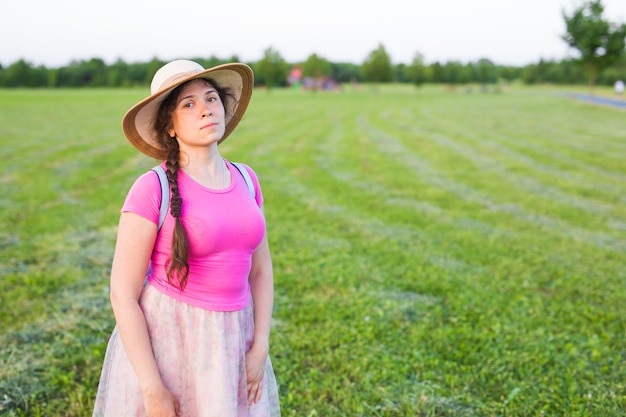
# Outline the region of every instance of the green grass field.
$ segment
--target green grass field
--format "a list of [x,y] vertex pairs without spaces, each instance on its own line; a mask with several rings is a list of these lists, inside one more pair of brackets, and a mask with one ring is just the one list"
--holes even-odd
[[[244,122],[220,148],[226,158],[251,164],[261,178],[274,261],[276,294],[271,353],[280,388],[283,416],[624,416],[626,401],[626,112],[564,99],[548,88],[512,88],[507,94],[448,92],[442,87],[390,87],[318,94],[289,91],[256,91]],[[122,136],[120,122],[124,111],[147,93],[143,90],[0,90],[0,136],[5,155],[0,177],[2,189],[0,235],[0,416],[90,416],[106,342],[114,323],[108,300],[107,285],[119,210],[130,183],[157,162],[140,155]]]

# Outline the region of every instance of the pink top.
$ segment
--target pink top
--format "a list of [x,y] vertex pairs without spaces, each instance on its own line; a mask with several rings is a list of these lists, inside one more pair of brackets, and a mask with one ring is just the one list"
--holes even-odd
[[[199,184],[182,170],[178,170],[178,183],[182,201],[181,219],[189,238],[189,275],[184,292],[168,282],[165,265],[170,257],[172,235],[176,221],[169,212],[157,237],[151,258],[152,272],[148,279],[149,283],[161,292],[186,303],[209,310],[220,311],[231,311],[243,309],[250,301],[250,289],[248,281],[252,255],[265,235],[265,221],[261,210],[263,198],[256,174],[246,166],[256,190],[256,202],[252,197],[243,177],[237,168],[227,163],[232,178],[230,186],[221,190],[210,189]],[[157,173],[149,171],[138,178],[130,189],[121,211],[136,213],[158,225],[161,194]]]

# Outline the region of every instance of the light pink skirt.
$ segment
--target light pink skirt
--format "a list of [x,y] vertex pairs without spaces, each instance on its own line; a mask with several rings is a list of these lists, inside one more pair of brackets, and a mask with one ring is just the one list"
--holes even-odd
[[[248,405],[246,375],[245,354],[251,346],[254,332],[253,310],[251,305],[240,311],[220,312],[206,310],[175,300],[147,284],[139,300],[147,322],[154,354],[164,383],[180,403],[182,417],[280,417],[277,385],[269,356],[266,363],[262,397],[259,403]],[[116,327],[109,340],[97,393],[93,416],[122,417],[145,417],[142,393],[132,367],[127,357]]]

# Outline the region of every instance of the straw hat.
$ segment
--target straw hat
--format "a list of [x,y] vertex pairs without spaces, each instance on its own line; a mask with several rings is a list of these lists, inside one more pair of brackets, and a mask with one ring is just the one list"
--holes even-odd
[[163,160],[167,159],[167,151],[160,147],[151,126],[155,115],[161,103],[174,88],[189,80],[200,78],[211,78],[221,87],[227,87],[235,97],[234,102],[224,102],[227,109],[225,133],[219,143],[225,140],[241,120],[249,103],[253,87],[253,72],[249,66],[239,63],[232,63],[220,65],[207,69],[195,62],[187,60],[175,60],[163,66],[155,73],[151,85],[151,95],[141,101],[128,110],[122,121],[122,127],[125,135],[131,144],[141,152],[151,157]]

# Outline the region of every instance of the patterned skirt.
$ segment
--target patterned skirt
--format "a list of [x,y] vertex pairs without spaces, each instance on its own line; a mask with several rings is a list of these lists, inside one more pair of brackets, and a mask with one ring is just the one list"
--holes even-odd
[[[195,307],[172,298],[147,285],[140,298],[140,304],[145,316],[154,354],[164,383],[180,403],[180,417],[280,417],[280,411],[277,386],[270,359],[267,358],[261,402],[249,405],[247,398],[245,355],[251,346],[254,332],[253,309],[251,305],[242,310],[230,312],[215,312]],[[118,332],[116,327],[109,340],[97,393],[93,417],[146,417],[142,394],[137,378],[123,348]]]

